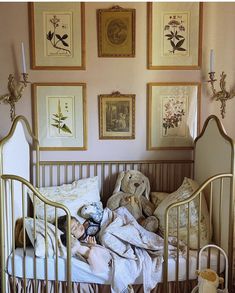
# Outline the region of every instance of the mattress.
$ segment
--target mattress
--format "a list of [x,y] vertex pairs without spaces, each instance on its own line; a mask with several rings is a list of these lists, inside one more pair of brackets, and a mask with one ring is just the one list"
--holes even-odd
[[[72,273],[71,278],[73,282],[95,283],[100,284],[110,284],[112,279],[112,269],[105,272],[101,270],[99,273],[92,271],[88,263],[73,257],[72,260]],[[47,263],[48,280],[56,280],[56,260],[53,258],[43,259],[45,258],[36,258],[36,275],[38,280],[45,280],[46,265]],[[28,247],[26,251],[25,264],[26,269],[25,276],[28,279],[34,279],[34,267],[33,263],[34,259],[33,249]],[[15,251],[15,277],[23,278],[24,265],[23,250],[24,249],[18,248]],[[197,251],[190,251],[189,266],[189,279],[195,279],[196,277],[195,272],[197,268]],[[58,281],[66,281],[66,259],[58,257]],[[176,271],[176,260],[172,258],[169,258],[168,263],[168,281],[175,281]],[[179,281],[186,280],[187,273],[186,266],[186,261],[184,257],[179,257]],[[217,259],[218,252],[217,250],[211,249],[211,269],[217,270]],[[13,255],[11,254],[8,259],[8,267],[7,268],[8,274],[13,275]],[[207,267],[207,252],[203,252],[201,260],[202,269]],[[220,257],[220,272],[224,271],[225,265],[225,261],[222,254]],[[135,284],[142,284],[142,272],[136,280]],[[163,265],[160,274],[160,279],[163,280]]]

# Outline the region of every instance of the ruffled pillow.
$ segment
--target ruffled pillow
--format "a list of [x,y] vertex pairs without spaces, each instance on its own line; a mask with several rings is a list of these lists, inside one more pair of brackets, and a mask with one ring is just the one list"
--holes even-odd
[[150,195],[150,200],[154,205],[156,209],[157,207],[169,194],[170,193],[160,192],[151,192]]
[[[162,233],[166,232],[165,231],[165,213],[167,208],[172,204],[186,199],[190,197],[193,193],[199,187],[197,183],[191,179],[185,177],[182,185],[174,192],[170,194],[163,200],[159,204],[153,214],[159,219],[159,228]],[[198,229],[199,207],[199,197],[195,197],[197,198],[190,203],[189,208],[190,221],[189,219],[190,226],[189,233],[189,242],[188,246],[192,249],[198,249]],[[201,201],[201,209],[200,232],[200,247],[204,246],[210,241],[211,235],[208,235],[209,227],[209,214],[205,198],[202,192]],[[187,218],[188,212],[188,204],[187,204],[180,207],[179,224],[179,240],[180,240],[187,244],[187,228],[188,222]],[[169,214],[169,236],[177,237],[177,208],[172,208]]]
[[[79,209],[86,204],[100,201],[100,197],[98,181],[98,176],[95,177],[87,178],[74,181],[72,184],[64,184],[60,186],[44,187],[38,189],[40,193],[49,200],[65,205],[70,211],[71,215],[77,218],[81,224],[86,220],[79,216],[78,213]],[[40,199],[35,196],[35,206],[34,206],[37,218],[44,219],[44,203]],[[55,219],[55,207],[47,205],[47,221],[53,223],[54,223]],[[57,209],[57,216],[59,217],[65,215],[65,212],[61,209]],[[29,194],[33,203],[33,194],[30,190]]]

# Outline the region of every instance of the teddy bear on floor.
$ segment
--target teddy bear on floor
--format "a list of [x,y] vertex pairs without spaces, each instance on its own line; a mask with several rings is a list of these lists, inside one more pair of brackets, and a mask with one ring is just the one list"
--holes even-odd
[[107,205],[108,209],[114,210],[122,206],[126,207],[129,211],[139,223],[142,226],[147,230],[155,233],[158,229],[158,222],[157,218],[153,214],[155,208],[153,204],[149,200],[150,186],[148,178],[140,172],[136,170],[121,171],[118,176],[113,194],[108,200]]
[[198,292],[201,293],[217,293],[217,289],[219,285],[220,284],[224,282],[224,280],[223,278],[218,276],[216,272],[210,269],[206,269],[203,271],[198,271],[196,272],[199,277],[198,280],[199,283],[198,288]]

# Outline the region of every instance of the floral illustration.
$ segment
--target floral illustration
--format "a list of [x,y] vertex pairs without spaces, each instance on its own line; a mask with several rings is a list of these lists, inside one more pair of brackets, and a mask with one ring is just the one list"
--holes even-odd
[[[61,34],[58,33],[58,29],[60,25],[60,21],[61,21],[55,14],[52,19],[51,17],[50,20],[51,25],[52,23],[53,28],[52,32],[50,29],[49,31],[46,35],[47,40],[50,42],[51,46],[59,51],[62,51],[66,53],[67,54],[71,54],[71,51],[68,49],[69,45],[67,41],[68,37],[68,35],[67,33]],[[61,28],[64,29],[66,29],[66,25],[65,24],[61,24]]]
[[165,22],[164,29],[164,36],[167,40],[167,41],[169,48],[168,50],[170,54],[174,54],[178,51],[179,52],[186,52],[187,50],[185,46],[186,34],[186,28],[187,30],[186,23],[185,23],[187,18],[185,18],[183,14],[169,14],[165,19],[164,24]]
[[162,125],[165,131],[165,135],[167,135],[167,132],[169,128],[174,128],[179,127],[181,120],[182,122],[183,117],[185,114],[184,105],[184,101],[181,100],[176,97],[171,97],[173,98],[169,98],[167,102],[164,104],[163,123]]
[[[61,132],[68,133],[72,133],[70,129],[66,124],[64,121],[69,117],[64,116],[61,110],[60,100],[58,100],[58,112],[54,114],[51,115],[53,115],[52,120],[55,122],[50,125],[58,129],[59,135]],[[66,111],[68,112],[68,104],[67,106],[65,102],[65,109],[67,109]]]

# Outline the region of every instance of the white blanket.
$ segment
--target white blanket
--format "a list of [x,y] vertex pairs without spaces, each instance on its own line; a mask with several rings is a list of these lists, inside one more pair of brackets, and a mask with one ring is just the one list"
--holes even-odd
[[[127,288],[129,284],[133,284],[139,275],[143,273],[143,280],[144,292],[148,293],[151,289],[155,287],[160,280],[160,269],[163,261],[164,241],[159,235],[150,232],[146,230],[138,224],[134,217],[130,214],[126,208],[122,207],[114,211],[110,211],[107,207],[104,211],[103,218],[101,225],[101,229],[99,233],[99,239],[102,245],[108,248],[111,252],[113,259],[113,278],[111,286],[112,288],[112,293],[128,292]],[[169,245],[169,249],[175,250],[175,248]]]
[[[122,207],[114,211],[109,210],[108,208],[104,209],[103,218],[101,224],[101,229],[99,233],[99,239],[104,248],[99,245],[91,246],[83,244],[76,240],[72,239],[72,255],[77,257],[81,260],[87,261],[81,255],[81,249],[85,251],[82,255],[87,254],[87,260],[94,272],[105,271],[110,271],[110,253],[112,258],[112,280],[111,285],[112,293],[121,293],[128,292],[128,284],[134,284],[137,278],[141,276],[143,280],[144,293],[149,293],[161,279],[161,268],[163,260],[164,244],[163,238],[158,235],[148,231],[138,224],[134,217],[130,214],[126,208]],[[35,245],[36,255],[40,257],[45,257],[45,228],[44,221],[40,220],[36,220],[36,242],[33,241],[33,234],[34,230],[33,219],[28,218],[26,222],[26,229],[30,239]],[[55,227],[48,223],[47,234],[48,232],[48,257],[53,257],[55,254]],[[61,244],[60,237],[57,241],[59,247],[58,252],[58,256],[66,257],[66,248]],[[169,244],[169,254],[173,254],[177,249]],[[62,233],[59,231],[58,236]]]

